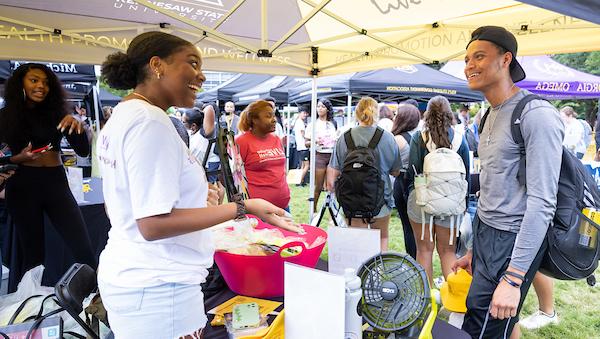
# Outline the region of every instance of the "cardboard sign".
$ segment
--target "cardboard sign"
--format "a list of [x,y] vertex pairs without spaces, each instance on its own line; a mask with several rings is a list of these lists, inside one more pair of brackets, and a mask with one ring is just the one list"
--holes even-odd
[[328,260],[329,272],[337,274],[343,275],[345,268],[353,268],[357,270],[362,263],[373,256],[381,252],[380,241],[380,230],[352,227],[345,228],[339,227],[330,227],[328,230]]
[[345,284],[344,277],[326,272],[297,265],[286,262],[284,266],[285,329],[285,339],[323,338],[334,339],[343,339],[345,324]]

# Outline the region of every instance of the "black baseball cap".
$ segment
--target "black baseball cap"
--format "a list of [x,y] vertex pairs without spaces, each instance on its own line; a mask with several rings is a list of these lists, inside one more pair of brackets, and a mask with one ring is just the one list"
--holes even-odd
[[467,49],[471,42],[478,40],[483,40],[491,42],[503,48],[512,54],[512,60],[510,66],[509,66],[511,78],[515,83],[524,79],[526,75],[523,69],[516,59],[517,51],[517,41],[513,34],[504,28],[497,26],[481,26],[471,33],[471,39],[467,45]]

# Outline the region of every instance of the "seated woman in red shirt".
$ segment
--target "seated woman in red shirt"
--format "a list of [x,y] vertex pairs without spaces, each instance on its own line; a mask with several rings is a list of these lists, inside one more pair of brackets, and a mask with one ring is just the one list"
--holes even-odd
[[240,155],[244,164],[248,185],[248,193],[251,198],[261,198],[289,212],[290,191],[286,180],[285,165],[286,157],[280,140],[275,134],[276,120],[273,109],[269,102],[263,100],[259,100],[250,104],[242,113],[240,117],[239,130],[245,132],[236,138],[236,143],[239,147]]

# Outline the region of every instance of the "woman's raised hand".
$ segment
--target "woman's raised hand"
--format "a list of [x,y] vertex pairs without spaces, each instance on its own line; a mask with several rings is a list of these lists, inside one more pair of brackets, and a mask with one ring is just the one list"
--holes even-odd
[[78,134],[82,133],[84,128],[81,122],[71,115],[67,114],[61,121],[58,125],[57,127],[61,132],[62,133],[66,131],[69,131],[66,133],[70,134],[74,131]]

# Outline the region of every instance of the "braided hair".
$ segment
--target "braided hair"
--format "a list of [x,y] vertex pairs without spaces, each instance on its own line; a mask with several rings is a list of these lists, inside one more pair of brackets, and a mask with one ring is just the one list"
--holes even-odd
[[451,148],[451,142],[448,135],[448,131],[452,124],[452,113],[449,101],[444,96],[435,96],[428,101],[425,117],[425,127],[428,132],[429,136],[435,145],[439,148]]

